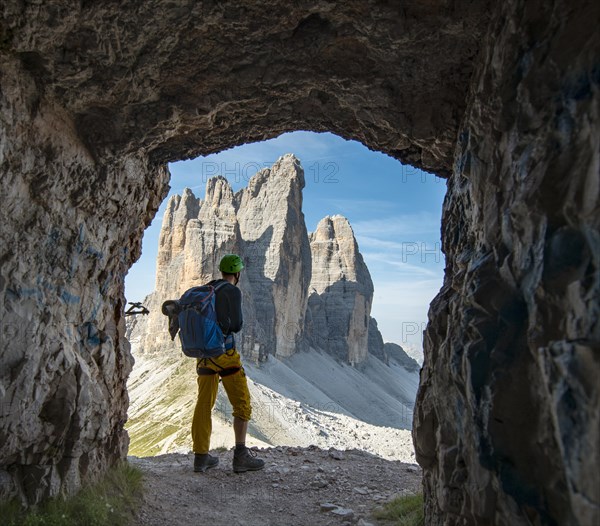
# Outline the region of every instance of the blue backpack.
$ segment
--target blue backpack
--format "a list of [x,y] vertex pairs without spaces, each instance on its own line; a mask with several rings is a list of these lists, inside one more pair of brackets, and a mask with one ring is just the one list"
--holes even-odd
[[207,285],[194,287],[186,291],[178,301],[178,311],[179,335],[183,352],[187,357],[198,358],[215,357],[224,353],[226,349],[226,339],[218,323],[215,305],[215,293],[223,286],[228,283],[224,281],[214,285]]

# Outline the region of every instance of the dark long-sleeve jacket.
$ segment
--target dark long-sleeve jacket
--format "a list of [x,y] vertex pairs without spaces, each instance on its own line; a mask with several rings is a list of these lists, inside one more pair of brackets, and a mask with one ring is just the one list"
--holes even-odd
[[[239,332],[242,328],[243,324],[242,305],[242,295],[240,289],[228,282],[216,291],[215,306],[218,322],[224,335]],[[208,284],[215,286],[224,280],[214,280]]]

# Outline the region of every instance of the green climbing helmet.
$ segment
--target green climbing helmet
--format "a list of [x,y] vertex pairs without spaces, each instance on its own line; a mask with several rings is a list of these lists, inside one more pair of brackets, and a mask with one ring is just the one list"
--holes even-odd
[[243,261],[238,255],[234,254],[226,254],[221,260],[219,266],[219,270],[226,273],[231,274],[235,274],[241,271],[244,267]]

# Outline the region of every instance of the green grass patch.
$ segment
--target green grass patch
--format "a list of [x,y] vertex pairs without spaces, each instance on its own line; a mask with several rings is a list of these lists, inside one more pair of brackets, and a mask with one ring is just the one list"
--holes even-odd
[[391,524],[395,526],[424,526],[424,507],[422,494],[413,495],[401,496],[385,504],[383,508],[374,512],[374,517],[379,520],[385,521],[385,524]]
[[[152,421],[136,420],[128,427],[126,426],[130,436],[130,441],[128,454],[136,456],[152,456],[157,455],[160,451],[159,443],[163,440],[181,431],[181,428],[175,425],[167,423]],[[186,432],[189,433],[186,427]]]
[[143,486],[142,481],[142,472],[126,463],[122,463],[110,470],[102,479],[95,483],[84,487],[75,496],[65,499],[60,497],[52,498],[37,506],[23,510],[18,502],[0,503],[0,516],[4,526],[104,526],[125,525],[129,523],[133,516],[133,512],[141,498]]

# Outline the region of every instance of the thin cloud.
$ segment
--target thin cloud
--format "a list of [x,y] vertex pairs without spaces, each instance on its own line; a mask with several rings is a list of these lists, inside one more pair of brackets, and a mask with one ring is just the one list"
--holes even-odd
[[405,250],[405,245],[401,242],[393,241],[367,236],[356,236],[357,242],[361,248],[369,248],[380,249],[384,250],[402,252]]
[[351,199],[327,199],[326,202],[338,211],[346,214],[363,213],[367,210],[377,210],[380,212],[383,210],[393,210],[397,208],[397,203],[391,201],[371,199]]
[[440,219],[433,214],[428,212],[421,212],[413,214],[405,214],[372,219],[355,221],[353,224],[353,228],[357,236],[380,237],[396,236],[401,235],[414,237],[420,234],[435,234],[439,237],[440,229]]
[[375,289],[371,314],[377,321],[379,329],[385,341],[398,343],[405,348],[411,348],[420,351],[422,347],[422,332],[425,328],[428,320],[427,315],[429,305],[441,288],[442,282],[441,277],[437,279],[421,280],[385,280],[380,283],[375,281]]
[[[423,265],[413,264],[398,258],[395,258],[386,253],[364,253],[363,256],[372,275],[375,276],[381,272],[385,272],[388,280],[390,279],[390,273],[394,273],[392,280],[397,280],[403,275],[408,275],[413,276],[417,275],[434,278],[439,277],[440,273],[439,270],[435,270],[428,268]],[[385,264],[385,271],[379,270],[377,263],[381,263]]]

